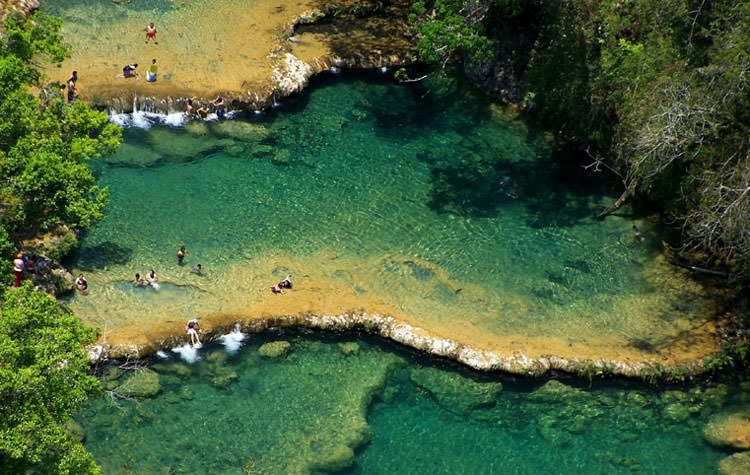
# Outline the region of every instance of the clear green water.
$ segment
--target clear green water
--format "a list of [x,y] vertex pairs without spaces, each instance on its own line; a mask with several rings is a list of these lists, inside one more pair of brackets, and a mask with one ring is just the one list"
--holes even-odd
[[[710,414],[734,404],[748,403],[747,387],[722,385],[658,391],[630,383],[596,383],[592,389],[574,381],[528,381],[464,372],[364,338],[349,340],[331,336],[278,334],[249,338],[238,354],[228,355],[223,346],[209,346],[200,350],[201,359],[190,366],[175,355],[150,361],[159,374],[161,392],[153,399],[127,400],[95,399],[75,418],[85,427],[86,445],[107,473],[306,473],[331,470],[346,473],[631,473],[714,474],[719,460],[727,454],[703,443],[700,429]],[[258,346],[273,339],[291,341],[291,352],[280,358],[263,358]],[[128,375],[106,383],[115,391]]]
[[[147,340],[151,327],[168,328],[179,335],[188,317],[219,314],[247,317],[288,312],[335,312],[358,308],[390,313],[437,334],[482,347],[537,354],[545,352],[584,357],[653,356],[699,326],[714,311],[701,286],[666,264],[654,248],[659,239],[646,223],[626,214],[599,221],[594,215],[613,198],[583,182],[577,165],[554,166],[543,135],[465,86],[451,81],[406,87],[363,77],[321,81],[299,100],[263,117],[219,123],[192,123],[183,128],[125,129],[125,143],[117,154],[96,165],[100,183],[110,188],[111,200],[107,218],[86,234],[70,265],[87,275],[91,292],[68,301],[84,319],[105,329],[105,335],[143,331]],[[137,272],[144,273],[152,267],[165,285],[160,293],[132,289],[126,283]],[[297,291],[274,300],[267,288],[290,271],[295,277]],[[184,267],[177,266],[173,255],[181,244],[190,252]],[[645,243],[633,241],[630,229],[636,222],[649,237]],[[191,275],[188,267],[199,262],[207,269],[202,277]],[[699,356],[711,351],[695,345]]]

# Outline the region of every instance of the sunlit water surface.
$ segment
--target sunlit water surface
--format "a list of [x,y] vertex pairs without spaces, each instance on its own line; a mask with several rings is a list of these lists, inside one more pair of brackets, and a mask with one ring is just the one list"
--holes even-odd
[[[69,265],[88,276],[91,292],[71,298],[68,304],[87,321],[102,327],[106,341],[141,343],[167,333],[180,334],[187,318],[206,317],[208,323],[303,312],[330,313],[359,309],[391,315],[438,335],[496,351],[601,358],[699,358],[714,349],[714,341],[691,338],[709,333],[703,326],[714,310],[702,286],[666,262],[658,251],[660,239],[645,221],[626,215],[597,220],[596,213],[613,200],[580,178],[584,172],[576,165],[554,165],[543,135],[464,86],[448,81],[406,87],[363,77],[319,82],[303,98],[272,113],[247,120],[187,124],[184,128],[126,128],[124,146],[114,155],[95,163],[99,183],[110,188],[111,200],[107,217],[85,235]],[[137,271],[142,275],[154,268],[162,286],[160,291],[128,285]],[[284,295],[272,295],[268,288],[289,273],[296,288]],[[184,244],[189,253],[183,266],[176,265],[175,252]],[[643,242],[633,239],[632,226],[636,223],[647,238]],[[196,263],[203,264],[203,276],[189,272]],[[148,127],[147,117],[135,122]]]
[[[526,381],[466,372],[366,339],[338,339],[333,336],[280,334],[246,338],[243,349],[231,355],[219,344],[199,349],[197,362],[188,365],[174,353],[146,362],[159,374],[160,392],[154,399],[118,399],[128,375],[111,368],[104,371],[108,395],[94,400],[75,418],[85,427],[86,445],[106,473],[312,473],[332,471],[347,473],[525,474],[538,473],[618,473],[715,474],[719,460],[729,453],[709,447],[701,437],[702,426],[712,413],[748,402],[748,385],[694,386],[656,390],[633,383],[596,383],[591,387],[582,381]],[[261,357],[259,345],[275,339],[291,342],[286,354],[276,358]]]

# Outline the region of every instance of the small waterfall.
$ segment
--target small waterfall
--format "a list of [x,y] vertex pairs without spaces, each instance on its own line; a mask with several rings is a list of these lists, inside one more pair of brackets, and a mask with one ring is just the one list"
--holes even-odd
[[230,333],[220,336],[218,339],[225,348],[227,353],[232,354],[236,353],[241,346],[243,341],[247,336],[241,332],[241,325],[237,323],[234,330]]
[[172,127],[181,127],[186,123],[187,119],[186,115],[174,106],[181,106],[182,99],[175,101],[171,97],[159,100],[149,97],[139,97],[134,95],[132,99],[132,105],[125,107],[123,100],[113,100],[108,110],[110,121],[122,127],[134,127],[144,129],[148,129],[156,125],[162,125]]
[[198,350],[203,346],[200,344],[194,346],[189,343],[185,344],[174,348],[173,347],[171,351],[179,354],[182,359],[188,363],[192,364],[199,360]]

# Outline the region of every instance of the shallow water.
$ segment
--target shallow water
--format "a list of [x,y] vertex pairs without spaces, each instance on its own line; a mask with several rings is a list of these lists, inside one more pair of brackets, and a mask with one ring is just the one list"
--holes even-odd
[[[702,423],[714,412],[748,402],[747,389],[724,385],[658,391],[632,383],[598,382],[592,389],[576,381],[529,381],[465,372],[370,340],[283,334],[248,337],[239,352],[229,356],[222,346],[210,345],[198,351],[199,360],[190,366],[174,355],[150,361],[159,375],[161,391],[154,399],[129,400],[106,397],[94,400],[75,418],[85,427],[87,446],[106,473],[300,473],[341,470],[345,473],[687,473],[702,474],[715,473],[718,461],[728,453],[710,447],[701,438]],[[292,342],[287,356],[272,359],[260,356],[259,345],[275,339]],[[128,375],[104,381],[115,392]]]
[[[437,335],[506,354],[517,351],[573,357],[691,361],[715,349],[709,326],[701,327],[715,310],[704,289],[680,270],[667,264],[658,249],[659,238],[646,221],[625,215],[597,221],[595,214],[613,198],[583,185],[578,167],[553,164],[544,135],[459,83],[442,81],[407,87],[362,77],[322,81],[301,99],[270,114],[247,120],[189,124],[183,128],[126,129],[122,149],[96,165],[99,183],[110,188],[111,202],[106,219],[86,234],[69,265],[88,276],[91,293],[70,299],[69,305],[88,322],[102,327],[108,342],[143,343],[163,334],[182,334],[185,320],[200,315],[210,325],[233,320],[304,312],[331,313],[360,309],[394,316]],[[160,291],[127,288],[136,271],[143,275],[152,267],[163,285]],[[282,296],[272,295],[267,288],[289,273],[296,288]],[[189,252],[183,267],[176,264],[175,252],[183,244]],[[630,228],[636,223],[647,237],[645,242],[634,241]],[[205,266],[202,276],[189,271],[196,262]]]

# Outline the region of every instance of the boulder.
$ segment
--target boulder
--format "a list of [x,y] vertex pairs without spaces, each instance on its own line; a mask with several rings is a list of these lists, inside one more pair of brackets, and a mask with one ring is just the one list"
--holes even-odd
[[468,414],[475,408],[493,403],[498,394],[502,391],[502,384],[498,382],[477,382],[470,378],[454,372],[446,371],[435,368],[414,368],[410,373],[410,378],[413,383],[432,394],[440,405],[450,411],[462,415]]
[[291,351],[291,344],[287,341],[275,341],[266,343],[261,346],[258,351],[261,356],[268,358],[277,358],[285,356]]
[[236,372],[230,368],[222,367],[216,370],[211,379],[211,384],[215,387],[223,389],[227,388],[237,380],[238,376]]
[[186,364],[178,362],[170,362],[168,363],[156,363],[151,366],[152,369],[160,373],[165,374],[173,374],[182,378],[190,376],[192,371],[190,367]]
[[159,376],[155,371],[148,369],[141,369],[132,372],[117,389],[117,393],[123,396],[141,398],[146,398],[155,396],[161,390]]
[[729,447],[739,449],[750,449],[750,407],[734,412],[717,414],[710,418],[704,427],[703,431],[703,435],[706,441],[715,446],[720,447]]
[[748,452],[742,452],[731,455],[721,460],[718,467],[718,475],[745,475],[750,473],[750,451]]

